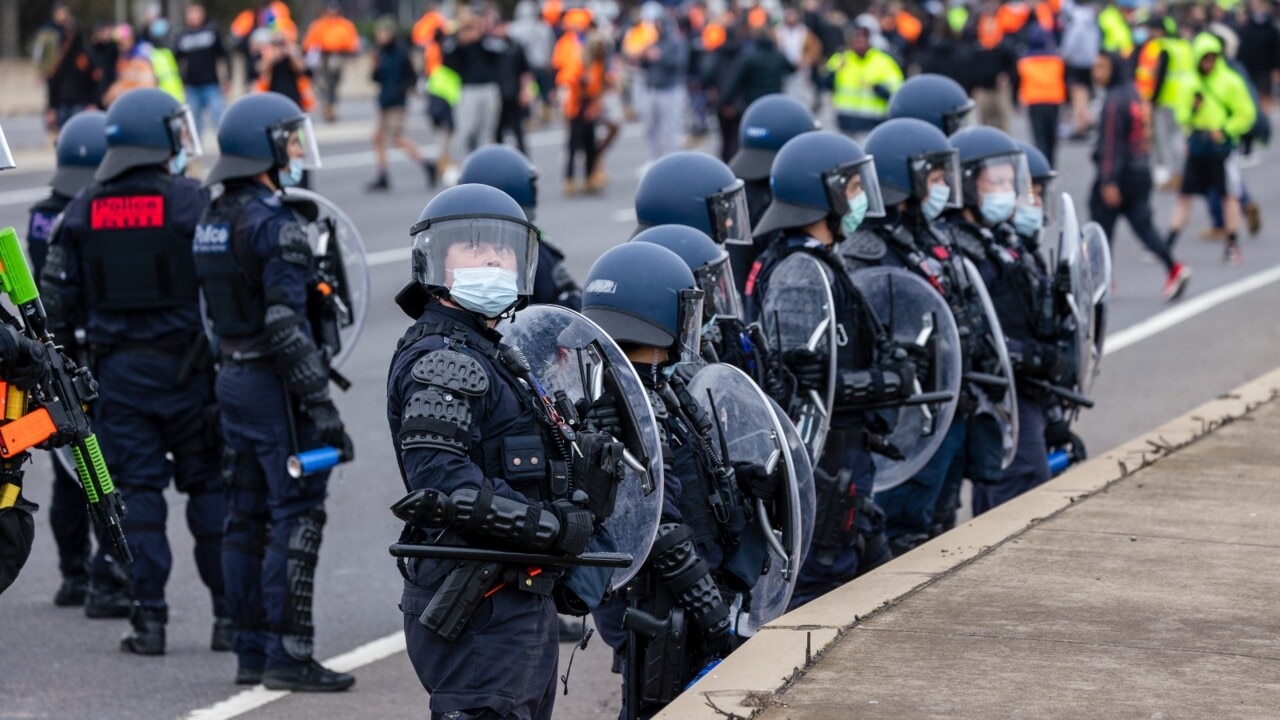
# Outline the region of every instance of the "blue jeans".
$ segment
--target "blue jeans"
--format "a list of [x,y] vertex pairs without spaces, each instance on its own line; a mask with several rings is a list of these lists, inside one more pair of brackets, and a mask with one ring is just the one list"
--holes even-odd
[[220,86],[216,83],[203,85],[186,87],[187,100],[197,126],[198,132],[203,133],[205,129],[203,116],[206,109],[209,113],[212,127],[216,131],[225,108],[225,101]]

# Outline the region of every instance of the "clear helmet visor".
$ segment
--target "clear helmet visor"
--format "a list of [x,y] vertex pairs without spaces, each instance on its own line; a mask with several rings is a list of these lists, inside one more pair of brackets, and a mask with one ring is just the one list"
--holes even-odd
[[0,170],[15,169],[16,165],[6,139],[2,128],[0,128]]
[[741,299],[737,290],[731,265],[726,252],[721,260],[698,269],[694,274],[699,286],[704,291],[704,319],[709,320],[718,317],[734,317],[740,319],[744,317]]
[[957,150],[948,151],[913,157],[910,162],[915,196],[923,200],[930,196],[929,187],[935,184],[946,184],[950,191],[946,207],[956,209],[963,206],[963,198],[961,191],[960,173]]
[[1014,192],[1019,204],[1025,204],[1028,200],[1031,190],[1030,176],[1025,155],[1021,152],[991,157],[969,163],[964,170],[964,194],[970,205],[980,206],[983,194],[998,193]]
[[185,152],[187,157],[193,159],[203,156],[202,146],[193,115],[189,107],[183,106],[176,111],[166,119],[167,127],[171,141],[171,149],[175,155]]
[[723,189],[718,193],[707,198],[708,209],[711,223],[713,240],[720,244],[752,245],[750,215],[745,190],[745,182],[739,178],[731,185]]
[[834,214],[843,215],[849,211],[852,203],[860,194],[865,194],[867,201],[866,217],[884,217],[885,209],[873,158],[869,156],[863,159],[840,167],[824,176],[827,194]]
[[320,154],[311,118],[306,115],[287,120],[271,127],[268,131],[278,167],[288,167],[293,159],[300,159],[304,170],[313,170],[321,168]]
[[1053,179],[1048,179],[1032,180],[1030,193],[1023,204],[1041,208],[1043,212],[1044,225],[1048,226],[1057,219],[1057,204],[1048,200],[1053,197],[1052,192]]
[[680,305],[678,319],[680,324],[679,333],[673,353],[678,355],[678,362],[686,363],[699,361],[700,356],[700,347],[703,318],[704,291],[700,289],[684,289],[679,292],[679,301]]
[[532,295],[539,244],[539,231],[531,224],[510,218],[490,216],[466,216],[428,220],[417,224],[410,231],[413,238],[413,277],[421,286],[451,288],[455,270],[466,268],[499,268],[513,273],[518,296]]

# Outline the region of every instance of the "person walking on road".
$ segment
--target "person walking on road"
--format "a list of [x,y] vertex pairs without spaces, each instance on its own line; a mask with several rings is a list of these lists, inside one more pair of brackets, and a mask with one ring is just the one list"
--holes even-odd
[[655,161],[679,148],[681,143],[681,125],[686,95],[685,84],[689,51],[687,44],[681,35],[674,19],[665,15],[656,24],[659,38],[641,55],[640,66],[644,73],[644,96],[647,101],[641,108],[650,162]]
[[[202,133],[208,128],[216,129],[225,107],[225,92],[229,86],[231,75],[230,56],[215,25],[207,21],[205,8],[197,3],[187,7],[185,15],[186,28],[175,38],[174,50],[186,96],[198,129]],[[207,126],[204,115],[207,110],[209,117]]]
[[404,136],[408,92],[414,87],[417,76],[404,42],[397,35],[396,21],[390,16],[383,16],[376,22],[375,39],[377,46],[371,79],[379,88],[377,99],[378,107],[378,118],[373,140],[377,177],[366,189],[371,192],[389,190],[386,145],[388,141],[403,151],[426,171],[428,185],[434,185],[436,169],[431,160],[424,161],[415,143]]
[[1067,100],[1066,66],[1061,56],[1052,49],[1052,37],[1033,30],[1027,46],[1027,54],[1017,61],[1019,102],[1026,107],[1034,144],[1046,157],[1052,165],[1056,165],[1056,151],[1060,110]]
[[892,56],[871,46],[870,33],[865,27],[854,28],[849,37],[848,49],[831,57],[827,64],[827,71],[832,74],[833,92],[833,104],[836,114],[838,130],[855,137],[873,129],[887,118],[889,97],[903,84],[903,72]]
[[[443,65],[457,74],[461,82],[460,90],[454,112],[454,131],[452,135],[450,157],[463,158],[471,151],[494,138],[500,114],[500,92],[498,82],[498,63],[509,41],[490,36],[488,20],[484,14],[461,8],[457,14],[457,32],[440,40],[443,57]],[[445,185],[451,185],[456,178],[456,170],[451,168],[446,174]]]
[[331,0],[326,6],[324,11],[308,28],[302,43],[302,48],[310,64],[318,71],[322,111],[325,122],[336,122],[337,93],[344,64],[360,50],[360,38],[354,23],[342,15],[341,3]]
[[1101,54],[1094,65],[1094,84],[1105,89],[1098,140],[1093,157],[1098,170],[1089,201],[1091,218],[1102,226],[1109,240],[1113,240],[1116,220],[1123,215],[1144,246],[1164,264],[1169,273],[1161,295],[1167,301],[1175,300],[1182,294],[1191,275],[1191,270],[1173,257],[1172,243],[1162,242],[1152,220],[1151,199],[1153,184],[1151,165],[1151,134],[1147,107],[1119,57],[1113,54]]

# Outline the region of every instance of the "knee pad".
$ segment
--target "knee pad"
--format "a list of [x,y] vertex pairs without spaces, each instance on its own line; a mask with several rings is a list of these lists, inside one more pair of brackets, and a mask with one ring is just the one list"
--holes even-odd
[[285,611],[280,631],[284,650],[295,659],[304,660],[310,658],[313,650],[314,626],[312,616],[312,604],[314,592],[314,577],[326,514],[323,509],[315,508],[296,519],[288,540],[286,572],[287,594]]

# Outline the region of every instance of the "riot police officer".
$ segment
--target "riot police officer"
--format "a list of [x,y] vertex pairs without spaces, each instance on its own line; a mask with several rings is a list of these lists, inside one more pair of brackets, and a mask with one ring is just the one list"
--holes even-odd
[[948,136],[964,127],[968,117],[976,105],[960,84],[951,78],[941,75],[926,73],[910,77],[894,94],[889,102],[888,115],[890,119],[911,118],[927,122]]
[[1011,224],[1024,246],[1032,252],[1034,260],[1042,271],[1048,271],[1041,253],[1042,232],[1048,217],[1048,211],[1052,206],[1050,191],[1051,183],[1056,179],[1057,174],[1048,161],[1047,157],[1036,147],[1028,143],[1019,141],[1018,146],[1023,152],[1026,159],[1030,182],[1030,191],[1024,202],[1019,203],[1015,211]]
[[[397,303],[415,321],[398,344],[389,372],[387,416],[408,496],[396,505],[398,517],[407,518],[405,538],[426,537],[427,527],[416,524],[414,506],[447,501],[460,508],[437,543],[481,548],[494,545],[578,555],[600,536],[600,514],[552,486],[552,465],[567,472],[590,505],[616,483],[617,469],[601,462],[601,451],[614,441],[607,433],[577,433],[577,452],[565,457],[546,417],[534,409],[544,401],[523,354],[504,345],[494,325],[527,304],[536,274],[538,232],[512,197],[488,185],[462,184],[440,193],[427,204],[413,228],[413,281],[397,295]],[[575,585],[550,567],[531,575],[528,566],[500,564],[490,572],[488,562],[405,559],[399,565],[405,581],[401,602],[408,654],[422,684],[431,695],[432,718],[550,718],[553,709],[558,654],[556,612],[558,607],[581,615],[600,603],[608,584],[608,575]],[[543,458],[541,463],[523,462],[526,457]]]
[[[50,194],[30,208],[27,238],[32,275],[37,278],[41,276],[56,219],[75,195],[93,181],[93,175],[106,150],[105,128],[107,115],[99,111],[83,111],[73,116],[61,129],[55,147],[57,168],[50,182]],[[84,604],[88,590],[88,566],[91,556],[90,532],[91,524],[78,479],[62,462],[53,463],[54,478],[49,517],[58,551],[62,582],[53,600],[56,606],[75,606]],[[128,615],[130,603],[126,584],[111,588],[96,588],[90,616],[106,614],[123,617]],[[73,338],[58,338],[65,346]]]
[[[886,353],[884,329],[845,271],[836,249],[868,217],[885,213],[872,158],[847,136],[826,132],[803,133],[786,144],[775,157],[770,176],[774,197],[756,229],[757,234],[779,233],[753,267],[749,282],[749,314],[760,314],[768,301],[772,273],[790,255],[803,252],[820,261],[831,288],[838,341],[836,371],[830,378],[826,354],[803,347],[782,347],[782,361],[795,381],[780,403],[813,391],[825,394],[828,382],[835,383],[832,428],[824,454],[814,463],[819,523],[791,603],[796,608],[889,559],[882,514],[871,498],[874,479],[872,452],[894,452],[882,439],[885,431],[863,407],[906,398],[913,384],[914,368],[909,359]],[[772,335],[769,317],[765,319],[766,334]]]
[[[671,372],[676,363],[697,357],[704,293],[685,261],[665,246],[695,229],[667,224],[643,231],[630,242],[604,252],[588,273],[583,311],[623,348],[649,392],[663,443],[664,473],[664,507],[658,535],[642,573],[620,594],[593,614],[602,636],[615,652],[615,670],[624,672],[624,717],[649,717],[661,709],[709,662],[724,657],[732,647],[729,607],[736,595],[751,588],[759,576],[765,553],[764,541],[748,532],[748,500],[758,497],[771,502],[777,482],[757,465],[732,467],[730,459],[719,456],[707,441],[715,432],[678,375]],[[679,648],[670,653],[657,652],[658,648]],[[663,657],[663,663],[639,660]]]
[[320,444],[338,448],[343,458],[352,458],[351,442],[330,395],[328,358],[317,345],[307,309],[318,292],[315,262],[302,219],[281,201],[281,187],[296,184],[306,168],[318,166],[318,154],[310,121],[296,103],[277,93],[259,93],[240,98],[226,110],[217,132],[221,153],[205,182],[222,192],[201,219],[194,241],[197,274],[220,355],[216,387],[224,441],[223,472],[228,482],[228,513],[223,555],[238,663],[236,682],[297,691],[342,691],[354,684],[354,676],[329,670],[312,658],[314,627],[312,612],[315,573],[325,520],[327,470],[296,479],[285,470],[287,457]]
[[[473,183],[488,185],[501,190],[518,202],[531,222],[536,221],[538,172],[536,166],[520,151],[502,144],[494,144],[479,148],[469,154],[463,162],[458,182],[462,184]],[[536,304],[555,304],[574,310],[581,309],[581,289],[569,272],[563,251],[549,240],[544,231],[540,236],[536,278],[530,302]]]
[[789,95],[771,94],[756,99],[744,111],[740,127],[739,149],[727,163],[735,175],[744,181],[752,226],[758,223],[772,197],[769,185],[769,177],[773,158],[785,143],[799,134],[819,129],[821,125],[805,105]]
[[213,405],[212,370],[204,347],[191,244],[199,216],[208,203],[208,194],[194,181],[180,176],[188,161],[200,155],[200,145],[190,111],[161,90],[133,89],[114,102],[106,115],[106,152],[91,184],[71,201],[52,240],[43,274],[51,326],[63,337],[82,325],[101,390],[93,411],[103,455],[130,511],[122,523],[135,557],[131,567],[134,586],[133,631],[121,640],[122,651],[147,655],[164,654],[167,613],[164,590],[172,561],[165,532],[166,504],[163,493],[172,476],[178,489],[188,494],[186,519],[194,537],[196,566],[213,599],[215,619],[211,648],[229,650],[231,630],[227,617],[220,553],[226,507],[218,465],[219,450],[211,410]]

